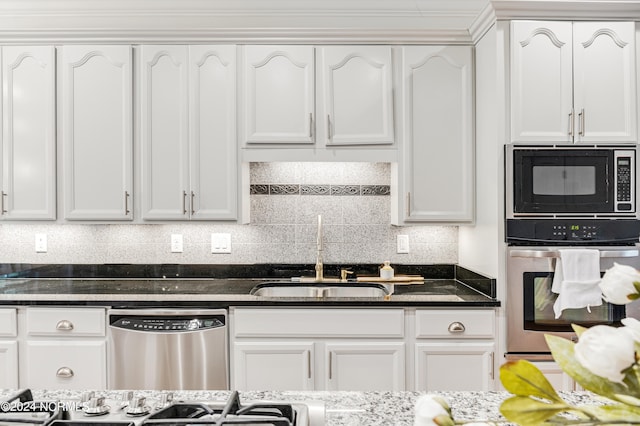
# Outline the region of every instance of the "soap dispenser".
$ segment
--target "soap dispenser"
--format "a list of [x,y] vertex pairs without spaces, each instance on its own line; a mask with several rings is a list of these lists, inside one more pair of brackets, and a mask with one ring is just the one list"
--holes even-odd
[[390,261],[384,261],[384,265],[381,267],[380,272],[380,278],[387,280],[389,280],[393,279],[394,275],[394,270],[390,265]]

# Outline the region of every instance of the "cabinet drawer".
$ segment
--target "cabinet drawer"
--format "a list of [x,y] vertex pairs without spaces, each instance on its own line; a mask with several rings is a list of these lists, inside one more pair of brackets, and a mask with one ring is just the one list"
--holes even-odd
[[388,338],[395,337],[400,338],[404,336],[404,311],[400,309],[250,309],[236,309],[234,315],[234,331],[236,337],[269,336],[281,337],[285,336],[296,337],[377,337]]
[[17,334],[16,309],[10,308],[0,308],[0,337],[15,337]]
[[28,335],[33,336],[105,336],[105,329],[106,313],[104,309],[100,308],[28,308],[26,314]]
[[416,338],[494,338],[495,328],[495,315],[493,310],[418,310],[416,313]]
[[90,389],[104,389],[106,385],[106,343],[103,339],[99,341],[93,340],[88,342],[65,339],[61,341],[48,341],[42,340],[26,342],[26,366],[25,371],[26,381],[23,385],[30,388]]

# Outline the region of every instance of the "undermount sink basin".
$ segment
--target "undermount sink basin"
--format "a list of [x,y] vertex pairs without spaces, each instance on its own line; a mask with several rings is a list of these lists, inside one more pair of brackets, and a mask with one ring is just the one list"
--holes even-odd
[[348,298],[360,297],[369,298],[381,298],[389,295],[390,291],[383,284],[362,282],[352,283],[319,282],[311,283],[307,282],[303,283],[287,282],[265,282],[257,285],[250,291],[250,295],[266,297],[305,298],[337,298],[341,297]]

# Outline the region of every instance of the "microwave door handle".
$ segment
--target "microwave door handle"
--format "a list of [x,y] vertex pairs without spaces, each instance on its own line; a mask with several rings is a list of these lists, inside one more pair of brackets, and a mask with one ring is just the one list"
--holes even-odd
[[[514,250],[510,252],[510,257],[533,258],[560,258],[560,253],[556,250]],[[600,258],[622,258],[637,257],[639,253],[638,249],[631,249],[627,250],[600,250]]]

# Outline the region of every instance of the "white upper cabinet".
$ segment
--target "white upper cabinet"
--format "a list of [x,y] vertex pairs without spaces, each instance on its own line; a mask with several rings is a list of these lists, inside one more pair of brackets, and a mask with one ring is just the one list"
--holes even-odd
[[318,48],[318,91],[319,95],[317,127],[327,145],[390,144],[394,142],[392,55],[390,46],[332,46]]
[[241,62],[242,88],[242,119],[240,139],[243,147],[258,147],[267,144],[324,147],[332,145],[389,145],[394,143],[393,81],[391,46],[332,46],[324,47],[302,46],[244,46]]
[[185,219],[189,217],[188,120],[188,46],[140,46],[139,54],[141,126],[142,188],[143,219]]
[[474,212],[474,154],[473,131],[473,75],[472,48],[467,46],[402,47],[402,125],[404,144],[401,157],[400,174],[400,185],[398,201],[399,222],[472,222]]
[[60,90],[62,101],[62,129],[64,184],[65,218],[73,220],[128,220],[132,219],[132,118],[132,50],[130,46],[101,46],[80,45],[62,47],[60,51],[60,66],[62,70],[62,86]]
[[2,143],[2,205],[0,218],[5,219],[34,220],[56,219],[56,190],[55,83],[55,51],[53,46],[4,46],[2,50],[3,118]]
[[236,46],[189,46],[190,116],[189,136],[190,144],[190,197],[191,219],[228,220],[235,220],[237,216],[238,187],[237,182],[236,105]]
[[511,89],[511,137],[513,142],[539,142],[572,143],[572,138],[570,128],[573,106],[572,47],[572,23],[562,22],[513,22],[512,26]]
[[601,23],[582,22],[574,24],[574,112],[577,126],[574,130],[576,142],[590,143],[605,142],[637,142],[636,69],[635,23],[631,22]]
[[637,143],[635,24],[631,22],[604,23],[600,22],[554,22],[516,21],[511,26],[511,142],[519,143]]
[[237,214],[237,174],[235,133],[235,46],[154,46],[140,46],[141,149],[142,165],[141,176],[142,186],[143,220],[235,219]]
[[244,46],[243,51],[243,110],[244,115],[242,133],[243,143],[252,144],[266,143],[299,144],[310,144],[314,142],[315,96],[315,87],[314,48],[310,46]]

